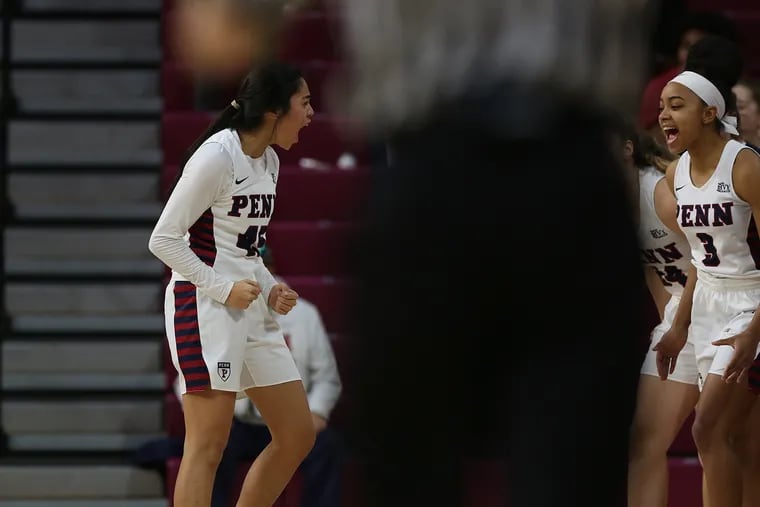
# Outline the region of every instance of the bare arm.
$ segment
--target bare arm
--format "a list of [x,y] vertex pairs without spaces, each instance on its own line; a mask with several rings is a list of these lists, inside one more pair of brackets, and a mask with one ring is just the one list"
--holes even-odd
[[[760,157],[753,151],[749,149],[743,149],[737,156],[734,166],[734,188],[737,195],[749,204],[752,208],[753,215],[758,234],[760,234]],[[747,331],[757,338],[760,343],[760,312],[756,312]]]
[[656,183],[654,194],[654,203],[656,212],[658,217],[668,229],[681,238],[685,237],[684,236],[677,222],[677,203],[676,198],[673,192],[673,188],[666,176]]
[[667,182],[667,188],[671,194],[675,197],[674,184],[674,180],[675,172],[678,162],[678,158],[670,163],[667,167],[665,171],[665,178]]
[[[674,177],[677,164],[677,159],[667,166],[665,181],[667,185],[664,189],[660,181],[657,186],[655,196],[658,215],[666,226],[674,232],[681,233],[677,221],[677,206],[674,189]],[[687,282],[684,288],[674,320],[672,327],[680,329],[685,331],[690,324],[691,318],[692,300],[697,277],[697,270],[692,261],[687,276]]]
[[694,290],[696,285],[697,277],[697,270],[693,263],[691,263],[687,276],[687,282],[682,294],[676,314],[673,321],[672,327],[684,330],[687,330],[690,324]]
[[646,267],[645,272],[646,284],[657,308],[661,322],[664,317],[664,309],[671,296],[669,292],[665,288],[660,277],[657,273],[655,269],[651,267]]

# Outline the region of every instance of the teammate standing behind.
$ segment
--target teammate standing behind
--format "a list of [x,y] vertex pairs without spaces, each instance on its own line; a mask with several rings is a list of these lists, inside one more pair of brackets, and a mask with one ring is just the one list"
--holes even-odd
[[733,91],[736,96],[737,108],[739,119],[739,130],[743,140],[755,150],[760,152],[760,83],[753,81],[745,80],[741,80],[733,87]]
[[[670,327],[684,288],[691,258],[689,245],[677,224],[675,199],[667,187],[664,171],[667,165],[674,157],[658,146],[654,140],[639,135],[630,122],[621,121],[619,136],[623,146],[624,165],[635,177],[638,193],[639,239],[647,286],[658,311],[661,321],[651,333],[651,341],[654,345]],[[666,507],[668,498],[668,476],[667,451],[684,422],[695,406],[699,396],[698,377],[693,343],[686,342],[676,369],[666,382],[660,381],[656,365],[656,353],[650,349],[642,367],[638,391],[637,406],[632,429],[628,494],[630,507]]]
[[699,372],[704,382],[693,431],[708,485],[708,500],[711,507],[733,507],[757,505],[760,501],[760,462],[757,458],[757,446],[749,429],[750,417],[757,398],[747,389],[747,372],[757,354],[760,331],[760,253],[757,224],[760,219],[760,157],[743,143],[726,139],[723,133],[738,135],[737,130],[725,115],[726,110],[735,110],[732,88],[741,74],[742,62],[738,46],[724,39],[708,36],[693,46],[686,63],[686,71],[667,84],[661,95],[660,123],[672,153],[683,153],[677,165],[668,167],[667,180],[677,199],[679,225],[688,239],[693,259],[683,296],[671,328],[656,347],[658,367],[662,379],[672,374],[689,335],[694,345]]
[[149,249],[173,271],[166,291],[165,314],[167,335],[183,398],[186,433],[183,455],[174,495],[174,507],[209,507],[215,472],[227,443],[236,398],[248,396],[259,409],[272,435],[272,441],[253,463],[241,491],[240,504],[250,507],[271,507],[313,445],[316,434],[301,378],[272,311],[286,315],[296,303],[297,294],[272,276],[261,261],[260,250],[265,244],[267,227],[273,212],[279,161],[271,145],[288,149],[298,141],[299,130],[308,125],[314,112],[309,102],[309,89],[298,70],[276,61],[248,74],[235,99],[191,148],[189,158],[150,238]]

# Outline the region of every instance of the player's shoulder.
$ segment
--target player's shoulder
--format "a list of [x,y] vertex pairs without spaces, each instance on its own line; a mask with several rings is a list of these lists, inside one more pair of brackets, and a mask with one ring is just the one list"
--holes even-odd
[[684,155],[683,154],[669,162],[665,170],[665,174],[668,178],[672,178],[675,173],[681,159]]
[[209,168],[215,168],[219,170],[227,170],[231,168],[232,164],[232,156],[227,146],[218,139],[209,138],[200,145],[192,155],[188,161],[186,169],[192,170],[192,166],[209,170]]
[[760,154],[749,147],[745,147],[738,152],[734,161],[733,171],[735,178],[743,179],[744,178],[751,178],[752,183],[760,182]]
[[279,157],[275,149],[271,146],[267,146],[265,152],[268,159],[274,163],[273,167],[275,170],[279,170],[280,162]]
[[737,154],[735,164],[738,164],[750,166],[756,166],[760,167],[760,152],[755,148],[751,145],[745,144],[740,150]]

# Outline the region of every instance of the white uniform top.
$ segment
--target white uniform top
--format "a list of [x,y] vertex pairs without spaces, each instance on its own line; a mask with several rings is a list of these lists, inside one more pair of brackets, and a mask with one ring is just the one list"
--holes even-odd
[[739,197],[734,190],[732,177],[734,162],[741,149],[751,149],[740,142],[729,140],[712,175],[700,188],[693,184],[690,173],[691,163],[688,151],[681,156],[675,172],[674,187],[678,205],[678,222],[690,243],[694,265],[700,270],[721,278],[760,278],[760,245],[750,205]]
[[243,279],[255,279],[261,287],[265,302],[276,281],[260,259],[259,251],[265,244],[267,227],[273,212],[280,161],[273,149],[269,146],[261,157],[254,159],[243,152],[238,135],[234,130],[227,129],[213,135],[201,145],[189,160],[152,233],[149,245],[150,251],[172,269],[172,279],[189,281],[205,294],[220,303],[225,302],[235,281]]
[[657,214],[655,206],[654,194],[657,183],[666,176],[652,166],[639,170],[640,205],[639,241],[643,264],[650,266],[656,270],[666,290],[672,295],[680,295],[685,285],[690,261],[690,251],[688,242],[680,233],[672,231],[661,220]]

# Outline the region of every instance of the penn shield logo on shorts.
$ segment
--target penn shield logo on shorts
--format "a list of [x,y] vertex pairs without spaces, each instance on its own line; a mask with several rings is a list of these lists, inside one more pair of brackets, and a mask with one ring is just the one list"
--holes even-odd
[[230,362],[218,362],[218,366],[217,371],[220,378],[225,382],[229,379],[230,375]]

